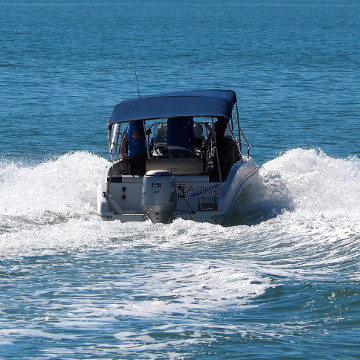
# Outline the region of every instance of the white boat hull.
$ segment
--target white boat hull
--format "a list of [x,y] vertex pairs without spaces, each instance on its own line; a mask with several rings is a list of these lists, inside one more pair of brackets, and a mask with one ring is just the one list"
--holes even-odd
[[[224,219],[230,214],[233,206],[241,200],[241,196],[252,183],[258,175],[258,167],[252,158],[244,157],[242,161],[235,163],[227,177],[226,181],[221,182],[210,179],[209,175],[174,175],[175,181],[177,185],[177,199],[176,208],[173,214],[173,218],[178,218],[189,219],[200,222],[223,223]],[[143,176],[137,176],[116,174],[114,165],[104,169],[99,183],[97,197],[97,210],[99,215],[103,218],[109,220],[119,220],[123,222],[130,221],[143,221],[149,219],[142,206],[142,198]]]

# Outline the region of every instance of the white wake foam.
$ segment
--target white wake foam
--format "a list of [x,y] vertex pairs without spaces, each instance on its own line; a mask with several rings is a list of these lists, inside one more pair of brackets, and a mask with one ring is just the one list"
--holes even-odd
[[316,150],[293,149],[261,166],[259,182],[250,187],[240,211],[245,215],[249,213],[258,218],[250,227],[235,221],[232,229],[181,221],[165,226],[155,226],[150,223],[122,224],[118,222],[103,222],[96,215],[96,191],[100,174],[107,161],[93,154],[82,152],[68,154],[35,166],[0,163],[0,249],[3,256],[22,256],[30,254],[48,253],[85,248],[111,248],[113,241],[120,242],[124,249],[135,246],[150,246],[162,251],[175,251],[180,247],[193,249],[195,253],[206,251],[212,256],[217,250],[224,254],[233,254],[235,248],[248,258],[254,255],[274,259],[272,266],[279,263],[279,272],[307,271],[310,262],[321,272],[339,264],[350,267],[358,252],[353,240],[360,238],[360,159],[336,159]]
[[312,218],[322,216],[326,218],[348,217],[355,218],[360,218],[360,162],[358,158],[340,159],[333,158],[317,150],[292,149],[277,158],[266,163],[261,167],[259,180],[251,186],[238,210],[240,217],[254,216],[257,222],[275,217],[285,212],[295,213],[300,217]]
[[48,161],[35,166],[28,166],[13,164],[1,164],[0,171],[0,215],[19,217],[23,216],[37,218],[48,217],[49,213],[57,214],[66,218],[91,214],[96,210],[96,189],[100,174],[107,161],[87,152],[77,152],[62,156],[57,159]]
[[324,216],[336,217],[340,216],[349,217],[360,217],[360,161],[357,157],[346,159],[339,159],[333,158],[320,151],[299,149],[294,149],[288,151],[283,155],[263,165],[260,172],[266,188],[270,182],[272,187],[278,189],[283,186],[286,193],[293,201],[293,205],[295,210],[311,216],[320,214]]
[[[292,149],[275,159],[264,164],[260,169],[260,181],[250,187],[243,209],[248,212],[260,210],[280,214],[283,210],[302,212],[307,215],[342,216],[349,216],[358,217],[360,213],[360,160],[356,158],[348,159],[335,159],[317,150]],[[16,164],[0,163],[0,215],[19,216],[47,217],[50,212],[66,218],[85,215],[94,214],[96,207],[96,190],[101,172],[107,161],[95,155],[85,152],[75,152],[40,164],[36,166],[27,166]]]

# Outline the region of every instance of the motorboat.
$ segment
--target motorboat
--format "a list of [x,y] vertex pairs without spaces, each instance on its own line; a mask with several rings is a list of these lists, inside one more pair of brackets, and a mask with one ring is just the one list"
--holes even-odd
[[[245,192],[258,176],[258,166],[250,156],[250,146],[240,125],[236,93],[232,90],[206,89],[173,92],[146,96],[125,100],[115,106],[108,122],[108,138],[111,163],[104,168],[99,182],[97,194],[97,212],[104,219],[126,221],[145,221],[150,219],[152,223],[170,223],[177,218],[214,223],[224,223],[231,213],[234,206],[241,206],[241,200]],[[126,139],[130,124],[140,120],[145,144],[144,171],[140,174],[132,174],[129,168],[129,158],[120,155]],[[183,135],[171,135],[169,131],[174,131],[174,124],[182,126],[184,119],[190,120],[191,146],[187,148],[169,142]],[[220,121],[225,124],[220,135],[217,125]]]

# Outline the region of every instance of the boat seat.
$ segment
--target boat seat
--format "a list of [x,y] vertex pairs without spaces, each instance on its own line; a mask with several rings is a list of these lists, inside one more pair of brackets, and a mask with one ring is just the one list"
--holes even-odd
[[198,175],[203,173],[203,164],[201,158],[171,158],[159,157],[157,158],[151,158],[146,161],[146,171],[155,170],[166,170],[171,171],[175,175]]

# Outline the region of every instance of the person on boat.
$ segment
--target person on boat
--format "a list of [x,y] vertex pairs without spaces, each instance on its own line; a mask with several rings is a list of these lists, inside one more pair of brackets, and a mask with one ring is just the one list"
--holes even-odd
[[214,174],[217,174],[220,168],[222,178],[226,178],[233,164],[239,160],[239,155],[237,150],[237,146],[231,136],[227,136],[226,132],[228,125],[229,120],[225,117],[218,117],[214,125],[214,131],[210,131],[208,138],[205,143],[205,148],[209,144],[214,137],[217,151],[217,155],[214,156]]
[[194,147],[198,149],[202,149],[201,148],[205,139],[203,136],[203,130],[204,132],[203,125],[200,123],[198,122],[194,124],[194,132],[195,138],[194,143]]
[[142,120],[131,121],[123,138],[120,148],[121,157],[122,161],[129,163],[130,171],[130,175],[138,175],[143,176],[146,172],[146,166],[147,152],[145,135],[144,124]]
[[195,139],[194,128],[194,122],[193,117],[179,117],[169,118],[167,121],[167,142],[169,153],[169,157],[194,157],[194,143]]
[[165,124],[161,124],[158,126],[157,133],[157,142],[164,143],[166,143],[167,139],[167,125]]

